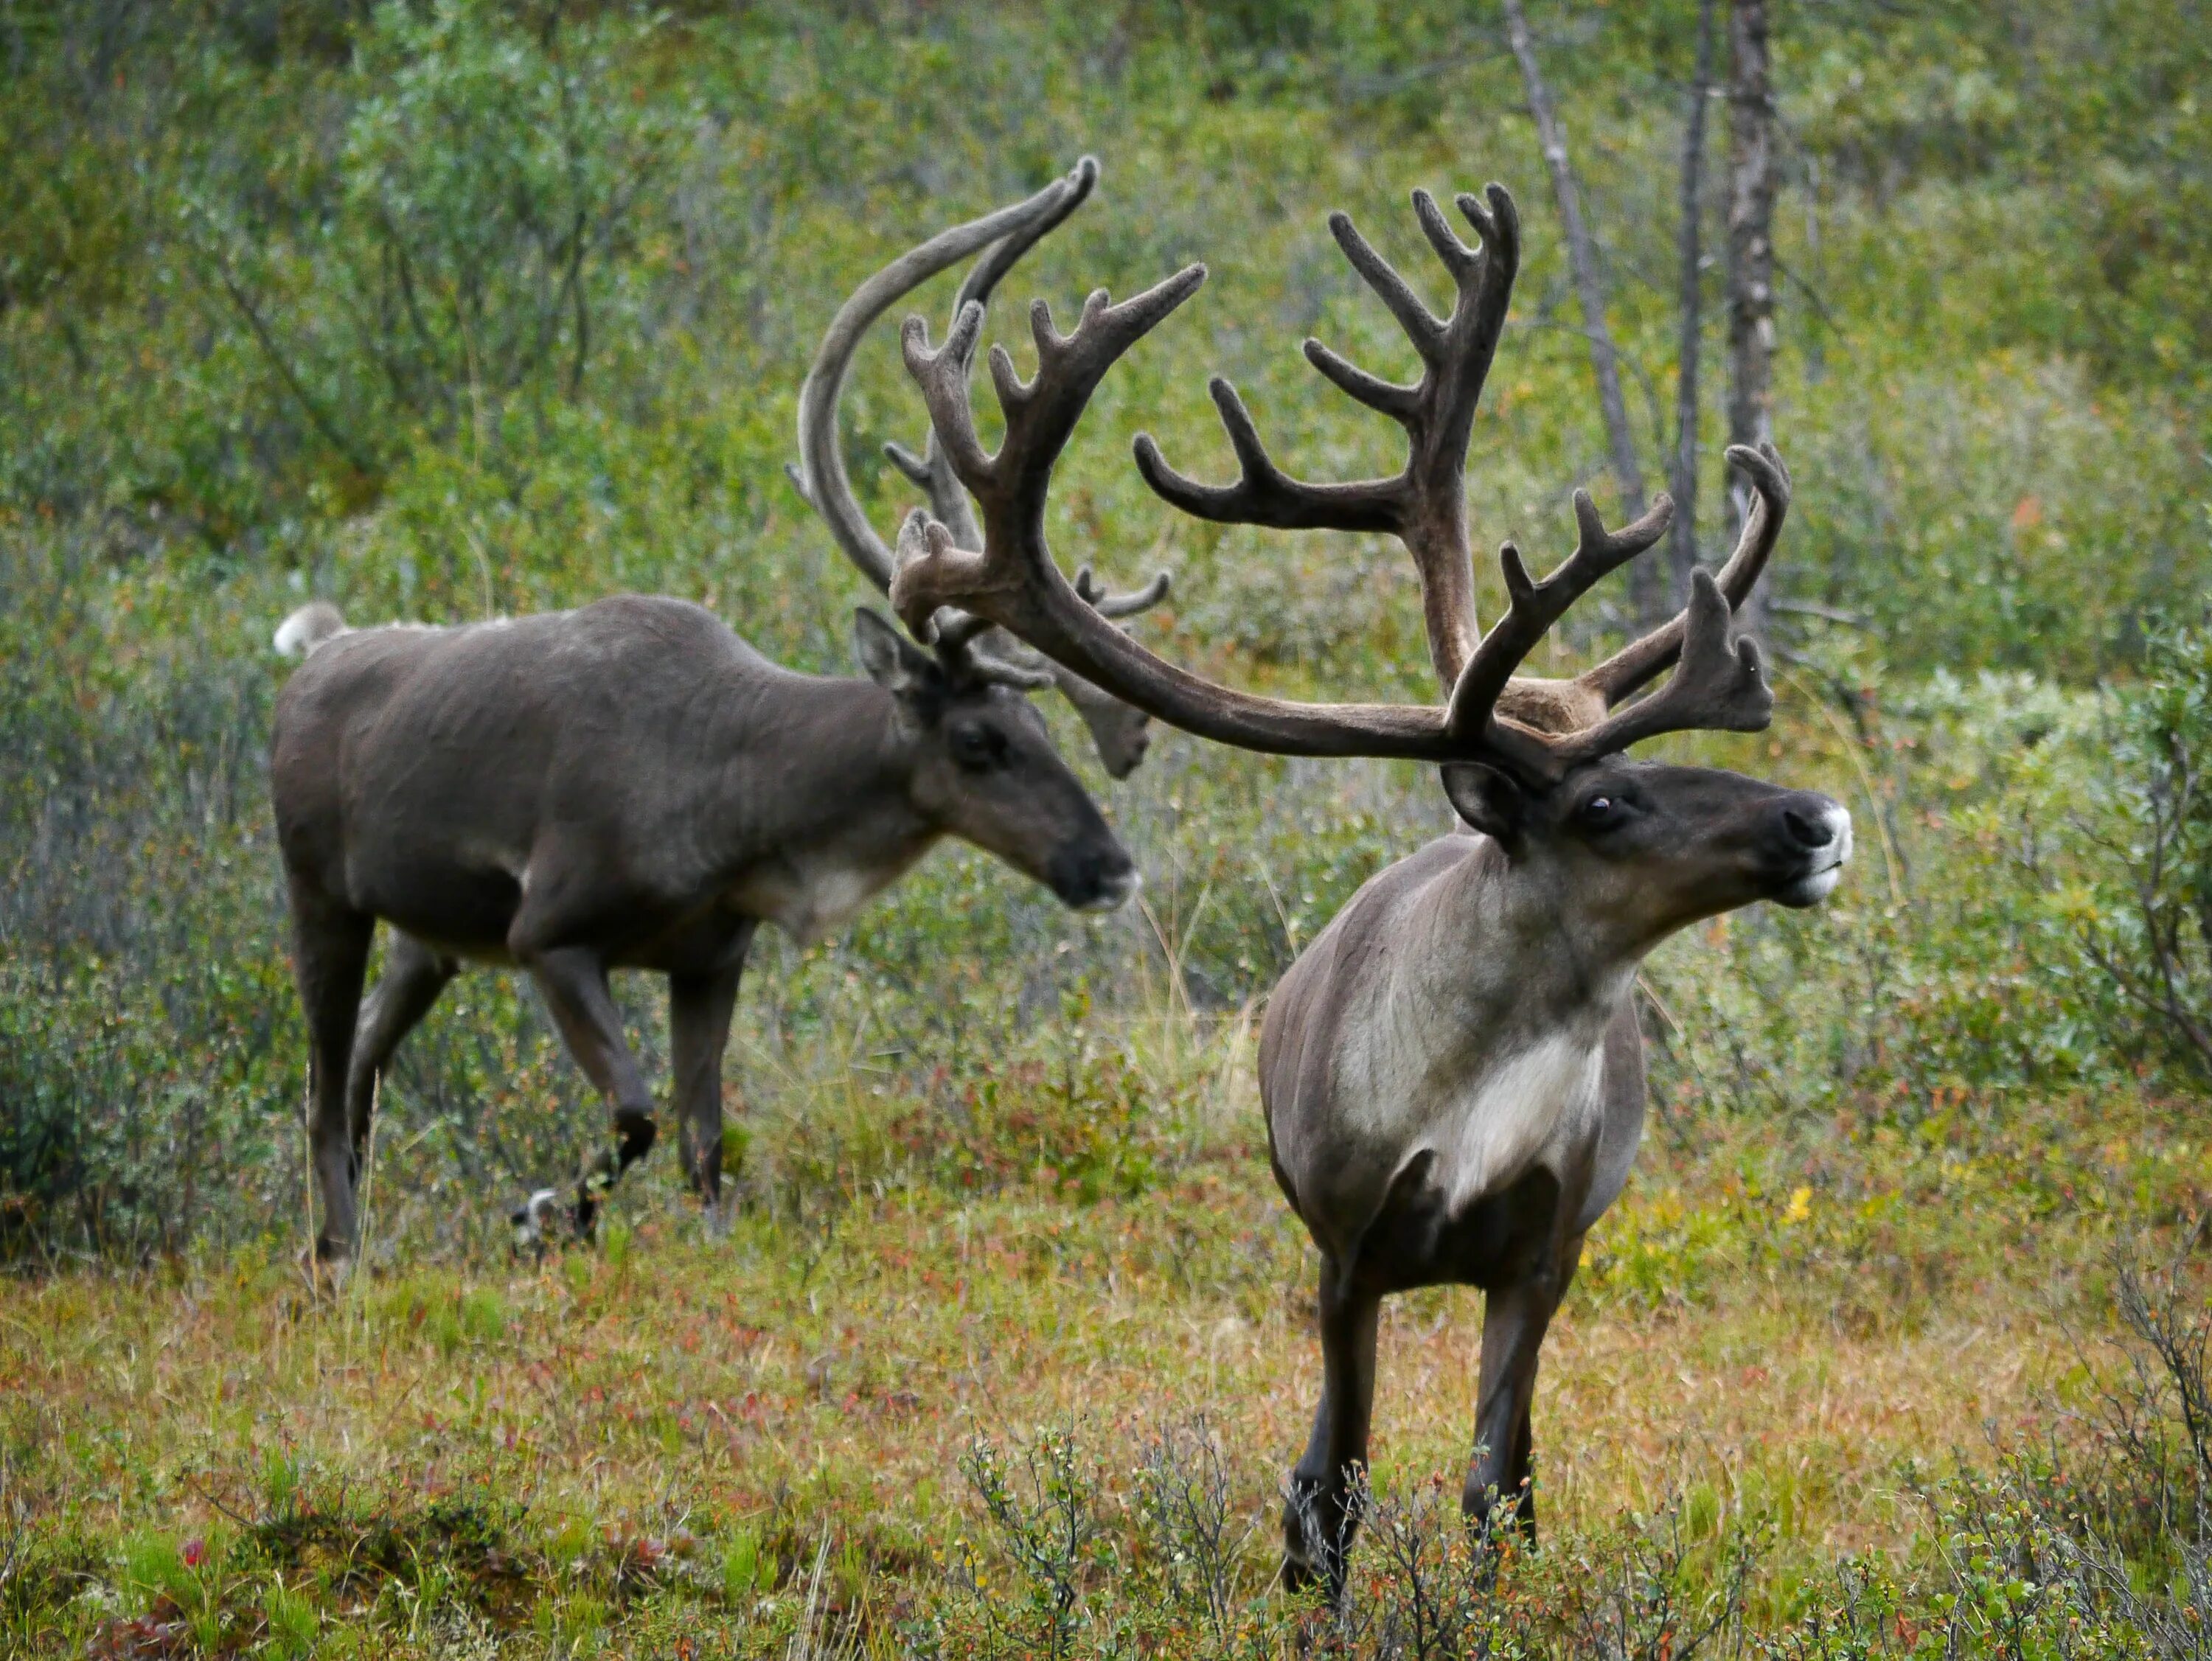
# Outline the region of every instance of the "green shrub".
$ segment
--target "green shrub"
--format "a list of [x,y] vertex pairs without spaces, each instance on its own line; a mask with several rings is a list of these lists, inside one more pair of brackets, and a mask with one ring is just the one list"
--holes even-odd
[[2121,692],[2106,769],[2081,832],[2100,856],[2087,879],[2063,898],[2087,960],[2107,977],[2146,1028],[2153,1046],[2201,1082],[2212,1082],[2212,626],[2157,627],[2148,637],[2142,679]]

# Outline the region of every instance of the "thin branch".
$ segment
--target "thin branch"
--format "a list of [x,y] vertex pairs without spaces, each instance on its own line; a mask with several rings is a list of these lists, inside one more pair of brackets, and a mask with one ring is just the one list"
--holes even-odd
[[219,246],[208,249],[223,289],[247,324],[266,357],[307,416],[311,424],[356,472],[373,478],[379,470],[374,463],[349,439],[296,373],[249,296],[238,282]]
[[1676,604],[1686,603],[1698,555],[1695,524],[1699,427],[1699,364],[1702,339],[1702,177],[1707,108],[1713,76],[1715,49],[1714,0],[1700,0],[1695,62],[1685,126],[1678,200],[1679,343],[1675,407],[1676,435],[1669,488],[1677,505],[1669,550]]

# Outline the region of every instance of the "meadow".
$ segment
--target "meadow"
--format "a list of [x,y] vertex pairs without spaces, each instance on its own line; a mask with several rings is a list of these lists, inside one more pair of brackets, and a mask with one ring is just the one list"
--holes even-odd
[[[276,621],[312,594],[360,621],[471,620],[640,590],[697,598],[781,662],[845,672],[850,607],[872,597],[787,481],[799,381],[831,311],[892,253],[1098,155],[1099,195],[1016,272],[989,322],[1011,343],[1030,294],[1129,294],[1199,258],[1208,286],[1104,384],[1061,470],[1051,535],[1117,583],[1176,571],[1142,637],[1212,676],[1297,696],[1425,698],[1418,589],[1395,543],[1200,525],[1152,498],[1127,459],[1137,430],[1207,477],[1230,467],[1203,379],[1231,374],[1281,453],[1324,478],[1392,466],[1391,434],[1318,385],[1294,349],[1308,332],[1394,373],[1408,354],[1322,227],[1338,206],[1425,283],[1407,190],[1514,189],[1528,253],[1468,469],[1478,541],[1564,553],[1577,485],[1618,507],[1544,165],[1496,15],[1457,6],[353,4],[350,0],[70,0],[0,18],[0,1649],[28,1656],[1140,1655],[2203,1655],[2212,1605],[2205,1244],[2212,1193],[2212,526],[2206,520],[2208,38],[2191,9],[2151,1],[1802,8],[1774,23],[1784,145],[1775,432],[1798,489],[1777,564],[1774,727],[1651,746],[1831,792],[1857,820],[1859,855],[1825,908],[1743,911],[1670,942],[1640,983],[1654,1101],[1636,1176],[1595,1232],[1548,1347],[1536,1409],[1543,1545],[1498,1553],[1457,1525],[1481,1300],[1439,1290],[1386,1306],[1370,1524],[1340,1612],[1273,1588],[1281,1487],[1318,1389],[1311,1247],[1269,1178],[1252,1054],[1268,987],[1360,882],[1449,823],[1427,769],[1256,759],[1163,732],[1131,780],[1109,785],[1062,704],[1038,700],[1145,869],[1140,905],[1081,917],[979,853],[947,846],[834,940],[756,952],[728,1055],[732,1228],[710,1239],[664,1148],[620,1186],[595,1246],[518,1251],[507,1211],[600,1146],[605,1119],[526,983],[484,973],[458,983],[385,1079],[362,1270],[334,1296],[306,1282],[305,1058],[266,791]],[[1651,476],[1674,442],[1675,179],[1697,8],[1572,3],[1532,12],[1604,263],[1634,427]],[[844,404],[848,466],[882,526],[914,493],[879,458],[925,424],[886,326],[864,349]],[[1707,273],[1698,547],[1724,553],[1717,262]],[[1584,662],[1633,625],[1609,589],[1558,632],[1541,668]],[[659,993],[617,987],[647,1072],[666,1076]]]

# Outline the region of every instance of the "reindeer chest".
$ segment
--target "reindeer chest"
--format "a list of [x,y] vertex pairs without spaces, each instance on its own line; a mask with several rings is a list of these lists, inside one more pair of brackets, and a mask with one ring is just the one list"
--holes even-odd
[[1447,1212],[1457,1212],[1541,1167],[1565,1182],[1593,1155],[1602,1131],[1603,1029],[1573,1028],[1500,1052],[1470,1052],[1455,1045],[1435,1050],[1417,1043],[1377,1044],[1375,1053],[1346,1056],[1345,1105],[1360,1102],[1365,1131],[1395,1171],[1426,1156],[1428,1178]]
[[740,912],[773,924],[799,944],[811,944],[842,930],[869,900],[902,875],[924,851],[900,849],[891,853],[830,848],[793,852],[757,862],[744,871],[729,891],[729,901]]
[[1595,1150],[1602,1129],[1602,1032],[1592,1034],[1565,1033],[1548,1036],[1440,1092],[1416,1145],[1431,1148],[1436,1155],[1434,1178],[1455,1208],[1503,1189],[1534,1168],[1547,1168],[1563,1180]]

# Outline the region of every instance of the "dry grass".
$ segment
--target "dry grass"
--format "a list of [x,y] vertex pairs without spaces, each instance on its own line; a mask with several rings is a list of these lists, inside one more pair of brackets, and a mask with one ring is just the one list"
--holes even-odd
[[[308,1297],[284,1241],[228,1260],[18,1281],[0,1288],[0,1418],[10,1449],[8,1482],[35,1536],[107,1543],[239,1536],[296,1485],[394,1513],[461,1498],[524,1506],[520,1526],[555,1565],[639,1540],[757,1541],[792,1597],[827,1549],[844,1602],[895,1606],[953,1535],[975,1526],[957,1461],[978,1435],[1008,1442],[1066,1427],[1121,1489],[1146,1435],[1202,1415],[1224,1439],[1253,1591],[1267,1575],[1278,1481],[1303,1442],[1320,1371],[1307,1297],[1310,1250],[1267,1180],[1243,1077],[1194,1043],[1178,1063],[1210,1073],[1218,1118],[1162,1133],[1178,1151],[1151,1192],[1084,1204],[1044,1180],[971,1197],[878,1177],[799,1217],[757,1206],[724,1243],[707,1240],[661,1173],[634,1191],[605,1246],[533,1264],[413,1263],[400,1242],[335,1301]],[[2206,1161],[2147,1106],[2122,1126],[2109,1106],[2047,1114],[2028,1153],[1992,1125],[1957,1125],[1942,1138],[1712,1122],[1657,1137],[1552,1337],[1539,1401],[1539,1451],[1549,1524],[1573,1535],[1677,1497],[1701,1536],[1741,1519],[1777,1531],[1766,1572],[1777,1587],[1848,1551],[1908,1555],[1927,1514],[1907,1494],[1917,1473],[2028,1432],[2076,1359],[2066,1324],[2080,1321],[2118,1204],[2180,1214],[2208,1184]],[[1468,1449],[1481,1311],[1476,1294],[1438,1290],[1394,1300],[1386,1316],[1375,1458],[1379,1488],[1456,1471]],[[552,1570],[514,1595],[510,1616],[568,1608]],[[2057,1207],[2021,1197],[2069,1161],[2077,1179]]]

